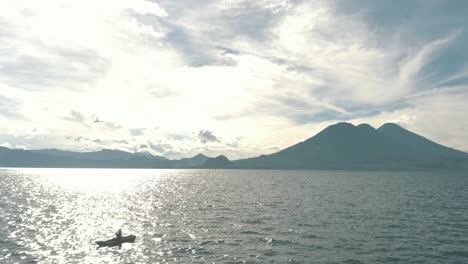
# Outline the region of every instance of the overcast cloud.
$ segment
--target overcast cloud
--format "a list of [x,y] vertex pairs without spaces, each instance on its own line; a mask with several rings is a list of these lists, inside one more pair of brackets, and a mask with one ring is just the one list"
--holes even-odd
[[[366,122],[376,127],[390,120],[442,144],[468,151],[467,129],[468,97],[468,1],[318,1],[276,0],[251,1],[239,0],[203,1],[185,0],[121,0],[105,1],[17,0],[0,2],[0,145],[29,148],[54,147],[77,150],[112,148],[135,151],[143,150],[173,158],[192,156],[200,152],[213,155],[224,154],[233,159],[270,153],[310,137],[328,125],[339,121]],[[79,137],[92,140],[73,140]]]

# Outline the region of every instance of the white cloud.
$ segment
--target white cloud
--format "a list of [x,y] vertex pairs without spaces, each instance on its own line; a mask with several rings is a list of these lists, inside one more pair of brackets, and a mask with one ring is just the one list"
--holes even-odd
[[0,146],[8,148],[12,148],[12,145],[10,143],[6,142],[5,142],[1,144],[0,145]]
[[455,40],[460,31],[455,31],[440,39],[438,39],[423,46],[422,48],[418,47],[418,49],[413,50],[414,55],[406,59],[400,66],[399,77],[401,82],[408,85],[416,86],[420,83],[417,83],[418,79],[418,75],[424,66],[426,66],[435,52],[442,49]]

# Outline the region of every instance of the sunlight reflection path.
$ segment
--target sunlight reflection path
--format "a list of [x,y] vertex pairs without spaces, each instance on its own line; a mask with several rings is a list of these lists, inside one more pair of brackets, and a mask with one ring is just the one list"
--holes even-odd
[[[18,205],[20,219],[16,219],[12,222],[18,223],[16,230],[9,235],[9,239],[17,241],[19,245],[26,249],[23,253],[27,256],[35,256],[35,260],[46,260],[51,263],[61,263],[65,260],[81,260],[85,263],[111,263],[117,260],[121,261],[126,256],[122,253],[131,248],[131,245],[125,245],[117,252],[115,248],[96,250],[95,240],[112,239],[115,231],[120,228],[128,235],[131,233],[137,236],[137,241],[143,237],[144,227],[140,223],[146,219],[153,208],[154,195],[148,196],[144,192],[157,193],[161,179],[168,173],[163,170],[128,170],[94,169],[22,169],[15,172],[18,181],[11,184],[13,188],[19,188],[13,193],[19,197],[11,197],[22,203]],[[132,260],[141,253],[141,260],[145,258],[141,252],[132,252]],[[153,221],[146,221],[151,225],[155,225]]]

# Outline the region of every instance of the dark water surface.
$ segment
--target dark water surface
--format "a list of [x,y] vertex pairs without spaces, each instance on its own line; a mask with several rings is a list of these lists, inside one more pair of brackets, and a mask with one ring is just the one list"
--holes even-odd
[[[468,175],[462,173],[294,171],[206,170],[115,170],[93,169],[0,169],[0,263],[154,263],[161,262],[200,263],[447,263],[468,263]],[[94,241],[110,239],[120,227],[125,234],[134,234],[138,237],[134,244],[126,244],[121,248],[96,248]]]

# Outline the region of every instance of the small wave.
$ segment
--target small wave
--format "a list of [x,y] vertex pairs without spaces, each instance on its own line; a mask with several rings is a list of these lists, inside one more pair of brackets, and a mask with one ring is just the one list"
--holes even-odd
[[284,240],[274,239],[270,237],[266,237],[260,240],[267,242],[266,243],[266,244],[271,245],[286,245],[295,244],[299,244],[298,242],[290,240]]
[[303,238],[314,239],[322,239],[322,237],[315,235],[311,233],[299,233],[299,236]]
[[359,264],[363,263],[362,261],[355,259],[348,259],[344,261],[343,262],[343,263],[350,264]]
[[297,226],[299,226],[312,227],[316,226],[316,225],[305,223],[298,223]]
[[204,241],[197,243],[200,245],[210,245],[221,244],[225,244],[227,243],[223,240],[210,240],[208,241]]
[[244,230],[239,232],[242,234],[247,234],[260,235],[261,233],[254,231],[248,230]]
[[249,224],[261,224],[264,222],[260,219],[256,219],[254,220],[242,220],[242,223]]
[[376,259],[378,263],[397,263],[402,261],[402,259],[397,257],[394,257],[388,256],[386,257],[381,257]]
[[449,251],[444,251],[440,252],[445,256],[456,257],[468,257],[468,251],[456,250],[453,250]]

